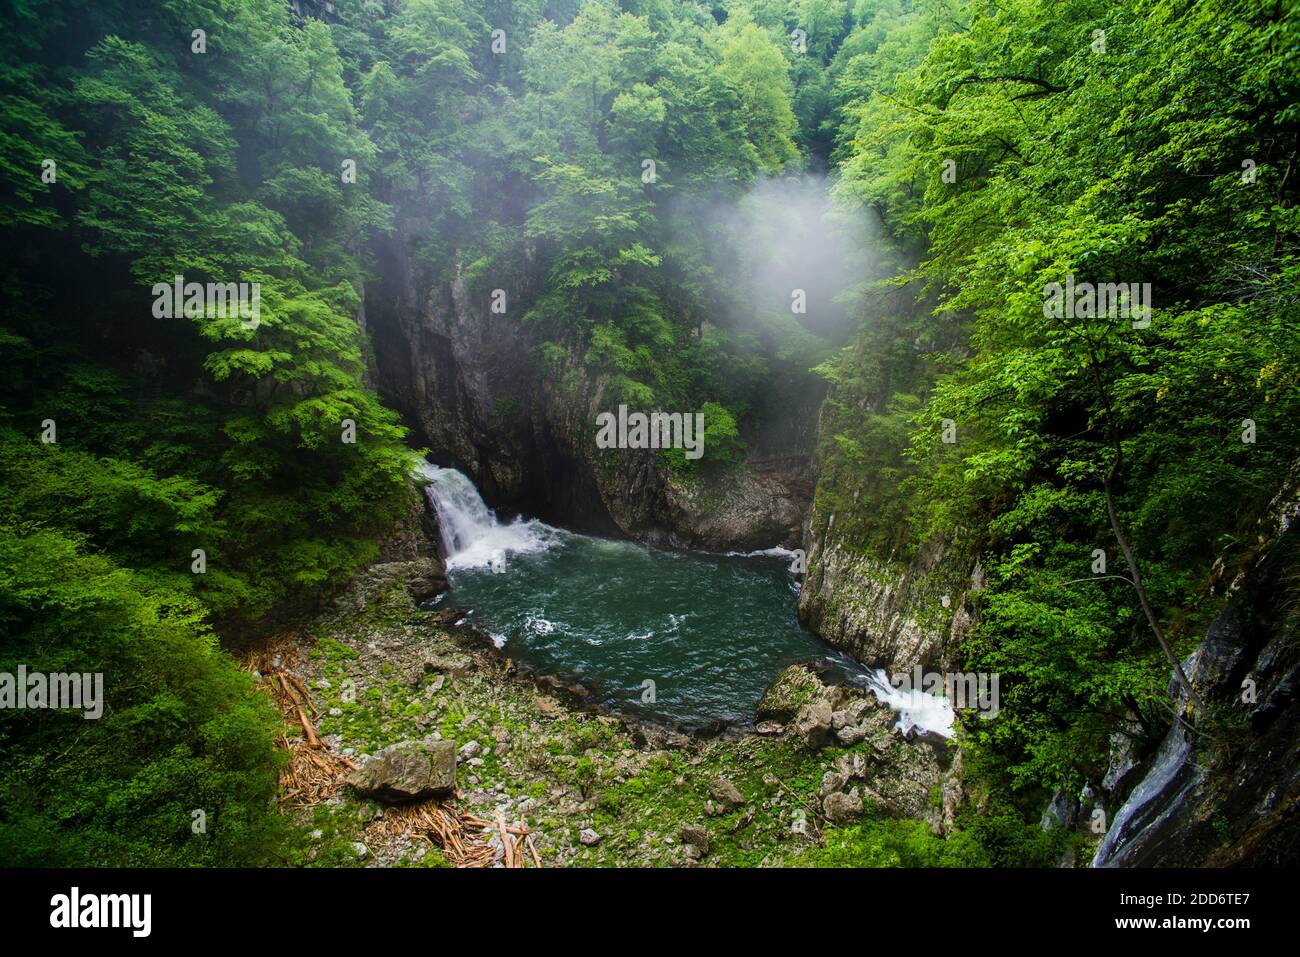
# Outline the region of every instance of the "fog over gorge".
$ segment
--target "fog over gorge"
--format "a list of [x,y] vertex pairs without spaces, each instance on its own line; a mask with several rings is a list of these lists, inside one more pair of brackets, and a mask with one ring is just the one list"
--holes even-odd
[[[677,202],[718,237],[710,259],[723,288],[735,289],[734,307],[726,316],[742,330],[779,333],[798,327],[833,344],[841,344],[852,330],[846,295],[869,274],[875,237],[866,212],[832,201],[832,180],[825,174],[804,173],[778,177],[760,177],[736,200],[697,204],[688,198]],[[793,311],[795,290],[804,291],[803,312]]]

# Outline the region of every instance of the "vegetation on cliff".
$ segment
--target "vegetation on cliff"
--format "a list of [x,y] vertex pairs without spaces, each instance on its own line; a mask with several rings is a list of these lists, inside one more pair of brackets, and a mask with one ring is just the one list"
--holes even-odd
[[[1101,780],[1116,731],[1155,740],[1172,718],[1166,688],[1170,669],[1130,578],[1139,577],[1161,627],[1181,655],[1200,640],[1225,586],[1256,548],[1251,531],[1300,449],[1299,333],[1290,318],[1300,266],[1296,213],[1300,21],[1288,3],[1026,2],[879,5],[861,40],[846,39],[836,82],[841,192],[875,207],[907,266],[897,272],[919,306],[866,317],[862,339],[825,368],[834,385],[824,431],[818,531],[884,559],[901,561],[924,539],[941,535],[981,562],[986,587],[970,596],[979,620],[955,654],[965,666],[1003,675],[1000,720],[969,723],[972,766],[1019,794]],[[1049,284],[1150,283],[1149,313],[1050,308]]]

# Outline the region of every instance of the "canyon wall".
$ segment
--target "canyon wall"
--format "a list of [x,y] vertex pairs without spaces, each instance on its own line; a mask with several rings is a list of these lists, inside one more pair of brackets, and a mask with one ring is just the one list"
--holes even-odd
[[400,230],[374,247],[379,278],[366,287],[364,322],[373,342],[372,377],[382,396],[416,428],[415,442],[426,444],[438,461],[469,473],[490,505],[507,513],[515,510],[588,533],[625,536],[661,546],[744,550],[797,545],[812,496],[811,449],[820,394],[807,395],[800,408],[789,411],[780,440],[749,434],[749,456],[733,468],[701,468],[690,474],[670,472],[656,450],[597,449],[595,416],[615,405],[606,398],[607,377],[571,354],[558,360],[544,357],[535,331],[519,318],[537,278],[525,275],[505,315],[492,313],[488,297],[473,294],[458,268],[451,281],[429,280],[409,256],[410,244]]

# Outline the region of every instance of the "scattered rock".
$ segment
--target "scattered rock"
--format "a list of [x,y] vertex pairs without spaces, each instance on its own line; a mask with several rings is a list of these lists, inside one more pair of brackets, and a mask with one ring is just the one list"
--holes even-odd
[[683,843],[698,850],[701,856],[706,855],[710,847],[710,839],[708,831],[704,826],[696,824],[682,826],[680,837]]
[[863,803],[858,789],[856,788],[847,793],[839,792],[830,794],[823,800],[823,811],[827,819],[835,823],[845,823],[860,817],[863,811]]
[[354,842],[352,846],[355,850],[359,860],[365,860],[369,855],[369,849],[366,844],[359,842]]
[[713,781],[710,787],[710,794],[712,798],[719,802],[726,808],[733,808],[744,803],[744,798],[735,785],[725,778],[719,777]]
[[602,836],[592,828],[585,828],[580,831],[579,839],[581,844],[585,846],[594,846],[600,843]]
[[557,718],[562,716],[566,712],[561,704],[553,698],[546,696],[538,696],[535,700],[535,705],[540,713],[549,718]]
[[482,750],[482,745],[476,740],[470,740],[459,748],[458,753],[460,759],[465,760],[476,757]]
[[867,769],[867,762],[859,752],[852,754],[843,754],[837,757],[833,764],[834,769],[838,774],[843,775],[846,780],[852,778],[865,778]]
[[392,802],[412,801],[451,793],[455,786],[456,757],[454,741],[427,741],[421,742],[407,741],[391,746],[364,760],[360,768],[349,777],[348,782],[362,795]]

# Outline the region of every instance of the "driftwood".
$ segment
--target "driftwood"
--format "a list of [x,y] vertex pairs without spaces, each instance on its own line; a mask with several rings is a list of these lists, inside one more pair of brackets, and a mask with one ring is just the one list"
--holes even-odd
[[516,867],[514,843],[513,839],[507,831],[503,812],[498,809],[496,818],[497,828],[504,851],[504,862],[507,869]]
[[[245,663],[245,671],[258,671],[264,678],[261,684],[289,726],[301,728],[302,736],[291,740],[287,731],[280,736],[279,746],[291,756],[288,764],[279,776],[280,801],[297,808],[312,808],[340,791],[346,782],[347,771],[357,771],[357,765],[346,756],[335,753],[317,733],[312,718],[319,714],[305,681],[282,665],[296,657],[297,642],[287,636],[276,648],[269,646],[250,654]],[[493,830],[500,834],[506,868],[526,867],[523,847],[528,847],[534,867],[542,867],[530,830],[521,818],[517,825],[507,825],[499,810],[495,824],[458,809],[448,800],[432,799],[423,802],[386,808],[382,817],[371,824],[368,830],[390,837],[411,837],[438,846],[453,867],[491,868],[497,857],[487,838]]]
[[532,840],[532,832],[522,820],[516,825],[506,825],[503,812],[498,811],[496,822],[488,822],[474,815],[460,811],[445,800],[431,799],[423,802],[386,809],[383,818],[373,826],[378,832],[390,836],[411,835],[439,846],[450,863],[457,867],[492,867],[497,857],[485,838],[493,832],[500,836],[503,852],[502,863],[508,868],[519,868],[527,865],[522,849],[525,845],[529,848],[534,867],[542,867],[541,862]]
[[520,817],[519,824],[520,830],[524,832],[524,840],[528,849],[530,852],[536,868],[541,868],[542,865],[530,832],[526,832],[524,819]]

